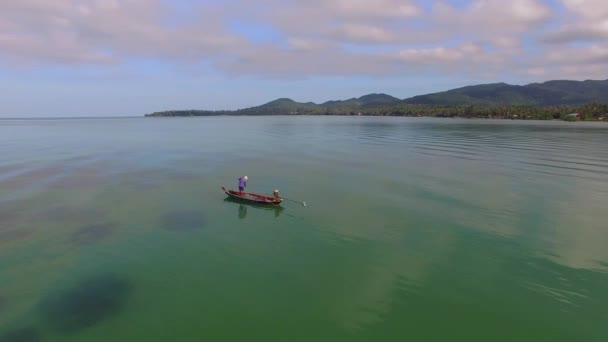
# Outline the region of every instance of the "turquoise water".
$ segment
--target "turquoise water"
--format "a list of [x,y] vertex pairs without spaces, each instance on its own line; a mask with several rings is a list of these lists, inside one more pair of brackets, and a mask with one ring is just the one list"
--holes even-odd
[[[204,341],[574,341],[607,341],[608,312],[608,124],[407,118],[323,117],[213,117],[157,119],[0,120],[0,341]],[[275,209],[228,201],[219,187],[235,188],[242,175],[249,175],[249,191],[267,194],[278,188],[284,197],[308,203],[306,207],[290,201]]]

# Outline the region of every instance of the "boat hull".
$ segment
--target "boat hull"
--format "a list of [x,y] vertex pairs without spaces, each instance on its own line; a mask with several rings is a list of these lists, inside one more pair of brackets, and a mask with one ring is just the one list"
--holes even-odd
[[280,205],[283,201],[283,199],[279,198],[278,199],[273,197],[255,194],[249,193],[242,193],[237,191],[229,190],[223,187],[222,186],[222,190],[231,198],[246,202],[259,204],[264,205],[272,206],[276,206]]

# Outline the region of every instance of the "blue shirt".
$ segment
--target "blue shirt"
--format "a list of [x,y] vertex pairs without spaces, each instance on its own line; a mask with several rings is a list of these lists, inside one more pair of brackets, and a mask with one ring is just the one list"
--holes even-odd
[[244,187],[242,188],[246,187],[247,181],[248,180],[246,180],[242,177],[240,178],[239,179],[239,187]]

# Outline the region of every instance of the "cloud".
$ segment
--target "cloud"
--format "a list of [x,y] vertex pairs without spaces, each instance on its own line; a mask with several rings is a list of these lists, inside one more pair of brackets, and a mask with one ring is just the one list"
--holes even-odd
[[[372,2],[364,0],[297,0],[287,4],[283,1],[277,0],[264,0],[260,6],[274,10],[260,13],[258,20],[270,23],[284,34],[291,37],[328,39],[338,43],[351,44],[386,44],[422,40],[414,35],[406,34],[397,28],[423,15],[423,11],[413,0],[380,0]],[[247,13],[256,12],[256,8],[248,8]],[[424,38],[429,34],[422,34]],[[247,21],[247,16],[242,18]]]
[[552,16],[552,9],[542,1],[538,0],[512,0],[507,2],[500,0],[472,0],[465,9],[458,9],[445,2],[438,2],[433,7],[433,18],[436,25],[447,26],[456,30],[455,33],[466,33],[481,36],[504,34],[524,33],[528,32],[535,27],[547,22]]
[[306,51],[323,50],[327,49],[331,47],[331,43],[324,41],[320,40],[310,39],[297,38],[293,37],[288,39],[288,44],[290,48],[296,51]]
[[376,54],[352,53],[332,44],[325,44],[320,49],[305,40],[292,40],[292,44],[297,48],[282,49],[270,45],[242,52],[239,57],[222,61],[217,65],[223,72],[233,75],[239,75],[243,74],[274,78],[285,78],[317,76],[342,76],[346,75],[381,76],[386,76],[398,70],[398,64],[384,56]]
[[608,47],[604,45],[592,45],[584,47],[565,47],[551,46],[541,55],[527,59],[521,68],[527,68],[526,72],[522,73],[517,73],[521,76],[539,77],[541,76],[545,79],[570,79],[575,80],[598,79],[605,79],[608,68]]
[[[226,75],[254,75],[262,77],[287,78],[321,75],[380,77],[443,72],[464,74],[468,78],[507,74],[550,77],[554,75],[597,72],[599,77],[606,73],[600,69],[607,66],[603,44],[608,37],[608,2],[601,0],[561,0],[567,15],[559,16],[550,0],[470,0],[456,7],[453,1],[435,1],[423,7],[416,0],[290,0],[260,0],[255,2],[236,0],[216,2],[149,0],[0,0],[0,66],[31,65],[43,68],[48,65],[75,66],[128,67],[128,62],[144,59],[180,66],[176,70],[194,70],[202,64]],[[595,45],[563,47],[563,43],[587,41]],[[273,37],[259,37],[255,27],[264,27]],[[242,30],[233,29],[236,22]]]
[[465,60],[469,61],[472,59],[478,58],[483,55],[483,51],[480,46],[473,44],[467,44],[454,48],[449,48],[439,47],[427,49],[408,49],[400,52],[399,56],[403,61],[411,63],[434,65],[440,63],[450,63],[461,62]]
[[608,65],[608,46],[602,45],[595,45],[582,49],[577,48],[561,49],[555,49],[546,54],[545,58],[549,63],[561,65],[567,65],[571,66],[576,65]]
[[246,40],[228,33],[221,22],[201,11],[200,18],[205,20],[173,28],[169,23],[173,18],[166,13],[172,13],[161,0],[59,0],[55,1],[23,0],[18,2],[6,1],[0,2],[0,57],[27,63],[100,63],[115,62],[132,57],[141,57],[179,59],[198,59],[238,50],[246,45]]
[[563,44],[577,42],[590,42],[603,41],[608,39],[608,26],[601,24],[586,24],[582,25],[573,25],[565,27],[556,32],[552,32],[545,35],[542,40],[543,42],[553,44]]
[[[377,0],[372,2],[367,0],[296,0],[289,6],[283,6],[286,12],[304,11],[306,13],[313,13],[334,18],[364,20],[405,18],[418,16],[422,14],[422,9],[412,0]],[[276,4],[285,3],[281,1]]]
[[510,54],[508,51],[494,50],[490,50],[480,44],[468,43],[453,47],[437,47],[421,49],[407,49],[400,51],[398,56],[393,58],[401,64],[402,68],[406,68],[411,71],[424,71],[430,73],[455,74],[474,75],[480,79],[491,78],[499,78],[505,76],[505,72],[515,66],[513,61],[509,60]]
[[608,3],[604,0],[562,0],[562,3],[566,9],[581,16],[586,19],[595,19],[606,20],[608,17]]
[[547,43],[560,44],[564,44],[576,42],[595,42],[608,41],[608,2],[603,0],[562,0],[563,7],[568,11],[567,16],[568,21],[557,30],[549,33],[544,36],[543,41]]
[[343,37],[345,41],[352,42],[368,42],[387,43],[396,42],[400,39],[398,35],[381,27],[369,25],[353,24],[346,24],[340,28],[338,36]]

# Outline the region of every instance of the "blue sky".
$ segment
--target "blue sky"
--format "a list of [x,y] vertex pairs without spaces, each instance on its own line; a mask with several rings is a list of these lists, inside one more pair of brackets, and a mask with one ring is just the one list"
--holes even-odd
[[137,116],[166,109],[234,109],[257,105],[282,97],[315,102],[356,97],[374,92],[382,92],[401,98],[473,84],[499,82],[518,84],[556,79],[605,79],[608,68],[608,0],[455,0],[433,1],[397,0],[257,0],[196,1],[192,0],[21,0],[0,2],[0,117],[87,116]]

